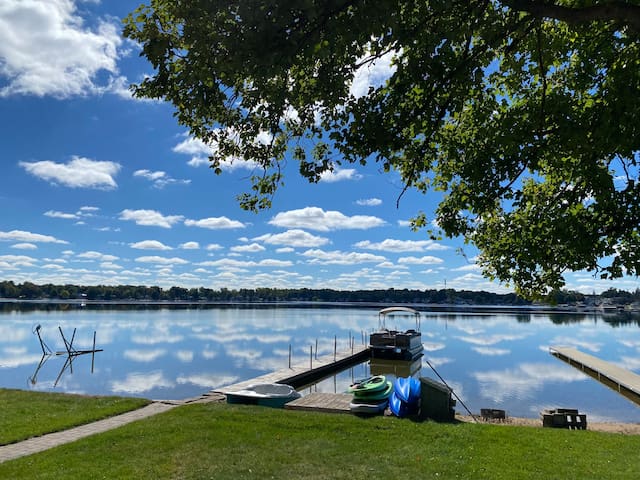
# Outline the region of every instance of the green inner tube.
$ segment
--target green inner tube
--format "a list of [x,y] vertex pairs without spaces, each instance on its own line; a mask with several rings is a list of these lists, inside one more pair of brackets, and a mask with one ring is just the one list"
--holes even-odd
[[393,391],[393,385],[391,381],[386,381],[384,390],[370,391],[362,391],[354,392],[354,401],[360,400],[367,401],[383,400],[389,397]]
[[377,392],[386,389],[386,377],[383,375],[376,375],[355,383],[349,387],[348,391],[349,393],[370,392]]

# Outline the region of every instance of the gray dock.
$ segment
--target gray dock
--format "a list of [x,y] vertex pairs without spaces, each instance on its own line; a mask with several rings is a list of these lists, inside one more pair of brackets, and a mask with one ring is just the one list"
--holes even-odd
[[332,413],[351,413],[350,404],[353,398],[353,394],[328,393],[314,392],[285,404],[285,409],[309,411],[314,411]]
[[571,347],[549,347],[550,353],[560,359],[572,366],[579,369],[588,375],[624,396],[635,403],[640,405],[640,375],[598,358],[580,351]]
[[307,360],[275,372],[270,373],[248,380],[216,389],[212,392],[224,394],[241,390],[252,384],[267,383],[278,383],[287,384],[297,389],[302,388],[325,377],[364,360],[370,358],[370,352],[368,346],[353,346],[355,348],[333,354],[325,355],[318,358],[311,356]]

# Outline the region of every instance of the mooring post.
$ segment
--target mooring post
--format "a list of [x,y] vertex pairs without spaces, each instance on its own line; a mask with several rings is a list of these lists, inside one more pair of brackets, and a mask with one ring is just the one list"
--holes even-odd
[[96,349],[95,350],[96,338],[96,331],[94,331],[93,338],[92,360],[91,367],[91,372],[93,375],[94,371],[94,361]]
[[313,368],[312,363],[313,365],[313,345],[310,345],[310,370],[314,369]]
[[318,340],[316,337],[315,344],[315,357],[317,360],[318,356]]
[[290,343],[289,345],[289,350],[288,365],[289,369],[291,369],[291,365],[292,347]]
[[337,335],[334,335],[334,362],[336,361],[337,349]]

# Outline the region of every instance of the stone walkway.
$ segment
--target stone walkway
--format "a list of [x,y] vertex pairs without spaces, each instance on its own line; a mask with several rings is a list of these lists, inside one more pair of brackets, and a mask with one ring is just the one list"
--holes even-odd
[[180,405],[188,403],[199,403],[215,401],[220,401],[221,395],[206,395],[192,400],[169,402],[154,402],[142,408],[122,414],[62,431],[48,434],[7,445],[0,446],[0,463],[36,453],[100,433],[170,410]]

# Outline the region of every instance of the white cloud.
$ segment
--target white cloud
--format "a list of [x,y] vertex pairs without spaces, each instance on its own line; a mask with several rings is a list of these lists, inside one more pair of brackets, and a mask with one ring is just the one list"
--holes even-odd
[[290,228],[304,228],[319,231],[327,231],[343,229],[368,229],[384,225],[386,222],[378,217],[357,215],[349,217],[337,211],[325,211],[318,207],[306,207],[306,208],[287,211],[279,213],[269,221],[269,224],[281,227]]
[[159,241],[155,240],[147,240],[129,244],[130,247],[135,249],[152,250],[171,250],[172,248],[166,245]]
[[377,198],[371,198],[367,199],[360,199],[356,201],[356,204],[362,206],[378,206],[382,204],[383,203],[381,199]]
[[318,247],[330,243],[330,239],[323,237],[315,236],[303,230],[297,229],[293,229],[282,233],[276,234],[267,234],[254,238],[253,240],[275,245],[285,245],[293,247],[306,247],[304,248]]
[[155,188],[161,189],[168,185],[173,184],[187,184],[191,183],[191,180],[185,179],[180,180],[170,177],[166,172],[162,171],[157,171],[153,172],[149,170],[144,169],[135,171],[133,175],[135,176],[144,178],[152,182]]
[[358,98],[367,95],[368,91],[370,87],[377,87],[383,85],[385,81],[389,79],[396,70],[395,66],[391,64],[393,57],[398,52],[392,51],[371,62],[366,63],[357,70],[350,86],[350,92],[353,97]]
[[224,247],[218,244],[209,244],[206,246],[206,250],[209,251],[215,251],[223,249]]
[[199,242],[191,241],[180,244],[178,248],[188,250],[195,250],[200,248]]
[[238,260],[227,258],[217,260],[201,262],[198,265],[229,270],[238,269],[244,269],[252,267],[288,267],[293,265],[292,261],[284,261],[273,259],[266,259],[259,262]]
[[337,168],[332,171],[327,171],[321,174],[320,179],[321,182],[330,183],[341,182],[339,181],[358,180],[364,177],[354,169],[341,169]]
[[38,248],[36,244],[30,243],[18,243],[13,245],[10,247],[14,249],[29,250],[34,250]]
[[0,231],[0,241],[13,241],[34,243],[51,243],[68,244],[69,242],[57,239],[51,236],[17,230],[13,230],[8,232],[4,232]]
[[245,253],[254,253],[258,252],[265,251],[265,249],[262,245],[255,243],[251,243],[253,244],[234,246],[230,248],[230,251],[234,252]]
[[114,19],[99,19],[96,26],[92,28],[87,27],[78,12],[74,0],[25,1],[21,0],[3,0],[0,4],[0,77],[5,79],[0,90],[0,96],[19,95],[51,96],[62,98],[79,95],[99,94],[120,88],[125,81],[119,74],[117,62],[121,54],[119,50],[123,42],[120,22]]
[[78,219],[81,217],[80,216],[74,213],[67,213],[56,211],[48,210],[50,211],[45,212],[44,215],[51,218],[72,219]]
[[146,226],[156,226],[164,228],[170,228],[175,224],[183,220],[184,216],[176,215],[166,216],[155,210],[134,210],[126,209],[121,212],[119,219],[122,220],[133,220],[137,225]]
[[[196,167],[209,164],[209,157],[218,155],[217,145],[208,145],[200,139],[191,137],[185,134],[185,139],[173,148],[174,152],[191,156],[191,158],[187,163],[189,166]],[[220,168],[225,171],[231,171],[241,169],[246,169],[250,170],[254,169],[257,165],[254,161],[249,161],[239,158],[235,159],[228,158],[220,160]],[[259,136],[257,140],[261,141],[265,140],[264,136]]]
[[190,263],[182,258],[176,257],[171,258],[156,256],[143,256],[135,259],[136,262],[145,263],[151,263],[165,265],[180,265]]
[[416,241],[408,240],[386,239],[381,242],[372,242],[367,240],[356,243],[354,247],[358,248],[394,252],[404,252],[415,251],[420,252],[428,250],[447,250],[450,248],[430,240]]
[[88,251],[77,255],[77,258],[100,261],[103,262],[110,262],[118,259],[119,257],[111,255],[105,254],[95,251]]
[[32,267],[37,261],[36,259],[28,256],[18,255],[0,255],[0,265],[4,265],[4,268],[27,267]]
[[415,257],[411,256],[409,257],[402,257],[398,259],[398,263],[405,264],[421,265],[430,264],[441,264],[445,262],[442,259],[437,257],[431,256]]
[[117,163],[108,161],[98,161],[81,157],[73,156],[71,161],[66,164],[62,164],[47,160],[35,162],[20,162],[19,165],[24,168],[29,173],[41,179],[54,184],[58,184],[73,188],[89,188],[107,190],[115,189],[118,185],[115,181],[114,176],[120,171],[121,165]]
[[196,220],[187,219],[183,222],[187,226],[193,226],[202,228],[213,229],[211,230],[220,229],[226,229],[245,228],[244,224],[238,221],[230,219],[224,216],[220,217],[213,217]]
[[348,252],[334,251],[328,252],[318,249],[304,251],[301,255],[305,257],[311,258],[310,263],[346,265],[351,265],[372,262],[383,262],[387,259],[385,257],[366,253]]

